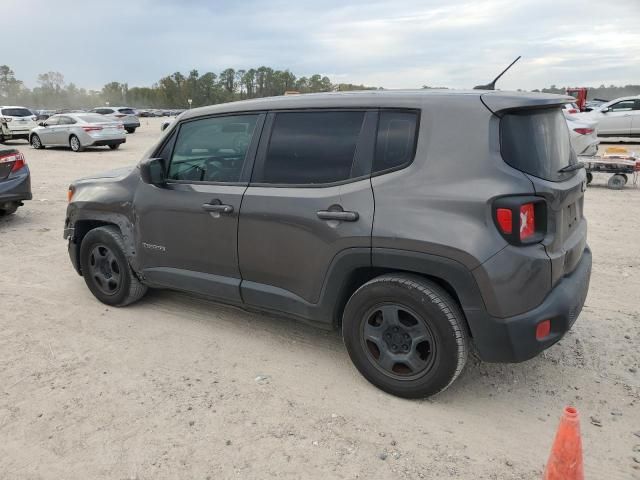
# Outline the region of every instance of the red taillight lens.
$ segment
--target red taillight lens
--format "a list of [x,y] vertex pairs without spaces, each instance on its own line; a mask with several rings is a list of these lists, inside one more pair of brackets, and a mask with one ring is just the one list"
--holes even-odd
[[82,127],[85,132],[98,131],[102,130],[102,127],[98,126],[84,126],[86,127]]
[[594,129],[586,128],[575,128],[574,131],[579,134],[583,135],[587,135],[593,133],[594,131]]
[[26,165],[26,162],[23,154],[19,152],[14,152],[0,156],[0,163],[6,163],[13,162],[11,170],[13,172],[18,171]]
[[496,211],[496,217],[498,225],[503,234],[511,234],[513,229],[513,222],[512,213],[510,209],[502,208],[498,208]]
[[578,113],[580,112],[576,109],[569,109],[568,112],[569,114],[573,114]]
[[536,326],[536,338],[537,340],[541,340],[547,337],[550,333],[550,320],[545,320],[541,322]]
[[520,225],[519,229],[520,235],[520,241],[525,240],[532,236],[535,232],[535,211],[533,203],[528,203],[520,206]]

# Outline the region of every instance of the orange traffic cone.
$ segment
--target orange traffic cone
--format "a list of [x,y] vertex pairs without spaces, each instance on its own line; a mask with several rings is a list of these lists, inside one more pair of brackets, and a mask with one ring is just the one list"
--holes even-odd
[[579,415],[577,409],[573,407],[565,407],[544,473],[544,480],[584,480],[582,449],[579,420]]

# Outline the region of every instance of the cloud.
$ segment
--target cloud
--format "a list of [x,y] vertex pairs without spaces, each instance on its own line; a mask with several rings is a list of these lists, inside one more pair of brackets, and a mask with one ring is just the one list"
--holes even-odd
[[194,0],[112,0],[100,3],[68,0],[3,0],[3,37],[10,39],[11,47],[3,49],[3,58],[28,85],[34,86],[38,73],[55,70],[82,87],[99,88],[108,81],[127,82],[131,85],[148,85],[175,71],[197,70],[218,72],[227,67],[248,68],[263,65],[290,70],[298,75],[324,74],[341,81],[396,88],[416,88],[425,84],[465,88],[489,81],[519,54],[524,58],[500,82],[499,87],[532,89],[550,85],[591,85],[603,83],[638,83],[640,72],[640,2],[630,0],[604,5],[594,0],[485,0],[442,0],[350,1],[326,0],[322,2],[246,0],[242,2]]

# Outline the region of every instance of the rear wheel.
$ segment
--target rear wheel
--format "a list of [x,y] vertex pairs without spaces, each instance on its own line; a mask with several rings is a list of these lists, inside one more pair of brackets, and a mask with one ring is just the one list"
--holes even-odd
[[126,132],[130,134],[131,134],[135,133],[136,129],[137,128],[125,128]]
[[73,135],[70,138],[69,142],[71,150],[75,152],[80,152],[84,150],[84,148],[81,144],[80,141],[77,136]]
[[620,174],[613,174],[609,179],[607,183],[607,184],[609,188],[618,190],[623,189],[623,188],[626,183],[626,179],[624,175]]
[[390,274],[373,279],[355,292],[346,306],[343,318],[343,336],[346,347],[355,366],[366,379],[382,390],[401,397],[415,398],[433,395],[447,388],[463,370],[468,354],[468,340],[464,325],[464,317],[457,303],[438,285],[419,276],[406,274]]
[[37,134],[33,134],[30,141],[31,146],[35,149],[39,149],[44,148],[38,135]]
[[6,204],[1,208],[0,209],[0,217],[8,215],[15,213],[20,204],[19,202],[11,202],[13,203]]
[[109,145],[109,147],[111,150],[117,150],[120,146],[120,144],[113,144]]
[[4,144],[5,143],[5,139],[4,135],[0,134],[0,144]]
[[125,306],[139,300],[147,292],[147,287],[140,282],[131,269],[125,255],[125,249],[121,234],[117,228],[112,226],[106,226],[91,230],[83,239],[80,250],[80,261],[82,274],[86,284],[95,297],[103,303],[114,306]]
[[593,174],[591,172],[587,172],[586,174],[586,178],[587,184],[590,184],[592,182],[593,178]]

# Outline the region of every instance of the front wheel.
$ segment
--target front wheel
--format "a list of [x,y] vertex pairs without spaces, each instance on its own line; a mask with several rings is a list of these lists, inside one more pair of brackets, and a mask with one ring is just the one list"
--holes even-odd
[[103,303],[114,306],[125,306],[139,300],[147,292],[147,287],[141,283],[132,271],[125,255],[125,246],[119,230],[113,226],[105,226],[91,230],[82,241],[80,249],[80,262],[82,275],[88,288],[97,299]]
[[30,141],[31,146],[35,149],[39,149],[44,148],[43,144],[42,144],[41,140],[37,134],[33,134]]
[[137,128],[125,128],[126,132],[130,134],[131,134],[135,133],[136,129]]
[[77,136],[73,135],[72,134],[69,141],[70,147],[73,152],[80,152],[84,150],[84,148],[81,144],[80,141]]
[[469,349],[463,314],[457,304],[446,291],[436,284],[417,275],[403,274],[390,274],[375,278],[356,291],[347,303],[343,317],[343,338],[349,354],[356,367],[367,380],[379,388],[394,395],[407,398],[417,398],[431,396],[444,390],[457,378],[465,365]]

